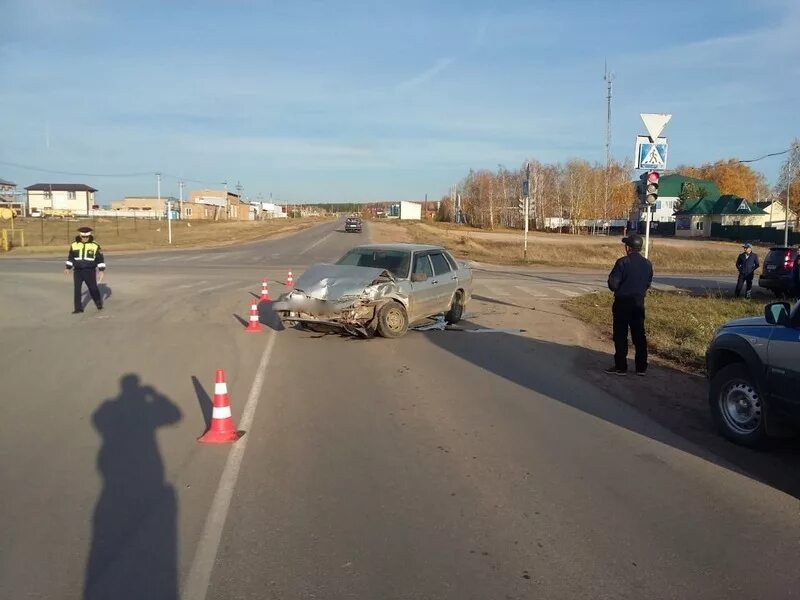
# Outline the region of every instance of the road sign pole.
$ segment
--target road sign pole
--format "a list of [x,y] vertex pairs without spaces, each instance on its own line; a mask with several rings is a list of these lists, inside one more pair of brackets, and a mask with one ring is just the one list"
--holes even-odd
[[530,199],[527,195],[525,199],[524,216],[524,244],[523,257],[525,262],[527,262],[528,230],[529,232],[529,215]]
[[647,213],[646,221],[645,242],[645,250],[644,254],[645,258],[649,258],[650,238],[651,211],[651,206],[647,204],[645,205]]

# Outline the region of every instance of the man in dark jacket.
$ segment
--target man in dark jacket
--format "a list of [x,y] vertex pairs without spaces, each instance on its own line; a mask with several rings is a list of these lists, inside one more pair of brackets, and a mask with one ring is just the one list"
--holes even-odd
[[652,283],[653,271],[651,262],[641,255],[643,240],[641,236],[635,234],[622,239],[627,255],[617,260],[608,278],[608,286],[615,296],[612,312],[613,318],[613,336],[615,348],[614,365],[605,372],[622,376],[627,373],[628,335],[629,328],[635,349],[635,365],[637,375],[645,376],[648,365],[647,343],[645,331],[645,296]]
[[752,250],[752,245],[746,242],[743,246],[744,251],[739,255],[736,262],[736,266],[738,273],[738,278],[735,290],[735,297],[739,297],[741,293],[742,288],[746,283],[746,290],[745,297],[750,300],[751,294],[752,284],[755,272],[760,266],[758,257]]
[[[82,286],[85,281],[92,299],[98,310],[103,310],[103,304],[97,281],[102,282],[104,272],[106,267],[100,246],[94,240],[91,227],[82,227],[77,230],[79,234],[71,245],[65,265],[65,275],[72,271],[74,284],[74,307],[73,314],[83,313],[82,296]],[[96,271],[100,272],[99,281]]]

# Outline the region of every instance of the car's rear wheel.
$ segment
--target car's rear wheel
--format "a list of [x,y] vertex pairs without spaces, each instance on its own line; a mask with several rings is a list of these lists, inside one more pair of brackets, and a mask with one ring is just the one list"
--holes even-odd
[[453,324],[457,323],[462,319],[464,310],[463,292],[457,291],[453,298],[450,309],[445,315],[445,319],[448,323]]
[[398,338],[403,336],[407,332],[409,323],[407,313],[404,307],[399,303],[395,301],[390,301],[379,310],[377,330],[380,335],[385,338]]
[[766,431],[765,402],[751,374],[743,363],[735,363],[726,366],[718,371],[711,380],[709,395],[710,409],[715,422],[722,435],[736,443],[748,446],[757,446],[766,439]]

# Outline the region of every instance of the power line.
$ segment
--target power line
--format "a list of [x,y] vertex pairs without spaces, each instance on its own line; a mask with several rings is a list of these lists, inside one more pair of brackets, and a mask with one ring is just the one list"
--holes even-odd
[[739,160],[736,162],[745,163],[750,163],[759,161],[769,157],[779,156],[788,153],[792,149],[787,149],[780,152],[770,153],[755,159]]
[[[157,171],[122,173],[92,173],[64,171],[45,168],[4,161],[0,161],[0,165],[9,166],[22,169],[44,173],[62,175],[89,177],[106,177],[117,178],[140,177],[150,177],[156,175]],[[224,182],[200,180],[185,178],[172,174],[161,172],[162,177],[172,178],[181,181],[207,185],[222,185]]]
[[152,176],[154,172],[116,173],[89,173],[62,171],[37,167],[4,161],[0,161],[0,165],[9,166],[22,169],[46,173],[64,175],[88,177],[135,177]]

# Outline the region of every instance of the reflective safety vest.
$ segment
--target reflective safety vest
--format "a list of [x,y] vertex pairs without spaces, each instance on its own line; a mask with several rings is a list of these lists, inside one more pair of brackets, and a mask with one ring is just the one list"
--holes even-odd
[[66,267],[70,269],[74,268],[79,269],[91,269],[98,268],[100,271],[105,269],[104,259],[99,244],[92,242],[72,242],[66,263]]

